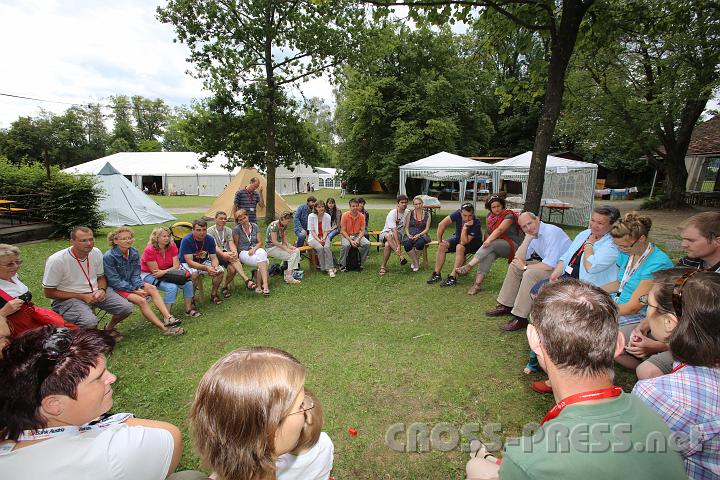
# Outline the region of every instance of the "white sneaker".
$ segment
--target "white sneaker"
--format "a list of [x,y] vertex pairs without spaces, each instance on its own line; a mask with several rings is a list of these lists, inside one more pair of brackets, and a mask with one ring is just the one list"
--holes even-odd
[[336,277],[335,276],[335,269],[330,269],[328,272],[329,276],[332,278]]
[[411,267],[413,272],[418,272],[419,270],[419,266],[415,265],[411,265],[413,266]]

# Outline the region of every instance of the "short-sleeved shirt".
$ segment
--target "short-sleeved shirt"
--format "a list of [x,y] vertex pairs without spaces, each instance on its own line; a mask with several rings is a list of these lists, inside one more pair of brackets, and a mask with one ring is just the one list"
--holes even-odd
[[255,224],[257,217],[257,211],[256,213],[257,205],[260,200],[260,193],[256,190],[250,192],[245,188],[241,188],[236,191],[234,198],[234,204],[238,209],[245,209],[248,213],[248,217],[251,222]]
[[214,238],[208,234],[202,242],[195,240],[192,233],[188,233],[181,241],[179,251],[180,263],[186,263],[184,255],[192,254],[195,262],[202,263],[208,260],[212,254],[216,254],[216,246]]
[[365,226],[365,217],[361,212],[355,217],[352,216],[350,211],[343,213],[341,220],[341,229],[345,230],[349,235],[354,236],[363,233]]
[[556,266],[561,257],[571,245],[571,241],[567,234],[559,227],[541,221],[538,232],[538,236],[529,243],[526,255],[526,259],[530,257],[534,252],[542,258],[542,263],[552,268]]
[[685,460],[686,472],[692,480],[716,479],[720,477],[720,368],[712,368],[687,365],[673,373],[637,382],[632,393],[637,396],[662,418],[672,431],[676,433],[682,440],[679,444],[681,453]]
[[686,257],[681,258],[677,265],[680,267],[685,267],[692,268],[700,270],[707,269],[717,272],[720,272],[720,263],[715,265],[707,266],[704,260],[700,259],[696,259],[685,256]]
[[237,247],[238,251],[247,251],[257,244],[257,237],[259,230],[258,225],[254,223],[250,223],[251,229],[249,236],[241,225],[237,225],[233,228],[232,232],[233,236],[238,236]]
[[272,241],[271,236],[272,233],[275,233],[276,237],[276,241],[283,244],[286,240],[286,231],[281,230],[279,220],[275,220],[269,224],[266,230],[266,235],[265,244],[268,249],[275,246]]
[[153,247],[152,243],[148,243],[141,257],[141,272],[151,273],[151,271],[147,264],[149,262],[156,262],[158,267],[157,268],[162,270],[172,268],[173,264],[173,259],[178,256],[178,249],[174,242],[170,242],[163,253]]
[[316,444],[306,452],[299,455],[294,455],[289,453],[280,455],[276,462],[276,480],[321,480],[328,479],[332,469],[333,464],[334,446],[331,439],[325,432],[321,432],[318,440]]
[[407,209],[403,212],[399,212],[398,208],[394,208],[388,212],[383,230],[383,232],[389,232],[396,228],[400,234],[404,234],[405,223],[407,216],[408,211]]
[[216,244],[216,248],[218,248],[222,251],[230,251],[230,242],[232,239],[232,231],[229,227],[225,226],[224,231],[220,232],[215,224],[207,229],[207,235],[212,236],[214,239]]
[[673,479],[686,478],[680,454],[669,448],[659,448],[657,452],[651,450],[655,439],[663,439],[667,446],[671,432],[658,416],[633,395],[624,393],[612,401],[569,405],[554,419],[545,423],[534,436],[507,440],[499,475],[502,480],[553,479],[570,479],[605,480],[614,478]]
[[172,436],[166,429],[131,426],[121,422],[102,430],[97,430],[73,436],[54,438],[12,451],[5,455],[0,455],[0,471],[5,479],[35,479],[74,480],[82,478],[92,478],[108,480],[160,480],[166,478],[172,459],[174,444]]
[[[54,288],[62,291],[76,293],[90,293],[98,289],[97,278],[104,275],[103,253],[95,246],[85,260],[78,261],[68,248],[62,250],[53,254],[47,259],[42,283],[44,288]],[[89,267],[89,281],[87,276]]]
[[[617,304],[623,304],[629,301],[640,282],[644,280],[652,280],[654,272],[665,269],[672,268],[673,264],[669,257],[657,246],[653,245],[653,250],[643,262],[640,266],[627,281],[624,286],[622,291],[615,298]],[[618,282],[621,283],[623,278],[624,273],[630,258],[628,254],[624,252],[620,252],[617,259],[618,271]]]
[[[467,235],[475,241],[482,240],[483,236],[482,231],[482,223],[480,219],[474,216],[473,217],[473,225],[467,229]],[[450,219],[454,222],[455,226],[455,231],[454,236],[459,239],[460,238],[463,226],[463,222],[461,212],[461,210],[457,210],[450,214]]]

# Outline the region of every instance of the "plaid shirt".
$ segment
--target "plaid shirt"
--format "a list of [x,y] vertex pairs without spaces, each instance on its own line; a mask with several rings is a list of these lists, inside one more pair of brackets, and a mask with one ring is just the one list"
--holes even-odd
[[687,472],[690,478],[694,480],[720,478],[720,368],[686,366],[675,373],[637,382],[632,392],[649,405],[668,425],[670,429],[681,436],[680,452],[684,458]]

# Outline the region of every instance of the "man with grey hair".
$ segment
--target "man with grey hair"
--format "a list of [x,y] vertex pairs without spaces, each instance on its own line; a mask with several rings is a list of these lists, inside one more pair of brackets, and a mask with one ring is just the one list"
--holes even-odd
[[507,273],[497,300],[498,304],[495,308],[485,313],[491,317],[512,314],[511,320],[500,328],[504,331],[516,331],[526,328],[528,324],[527,318],[532,306],[531,289],[538,282],[550,277],[560,258],[570,245],[571,240],[563,230],[555,225],[544,223],[533,212],[524,212],[519,217],[518,223],[525,234],[525,238],[517,250],[514,258],[508,267]]
[[551,379],[557,404],[548,412],[533,435],[507,440],[501,463],[476,440],[470,445],[475,454],[466,467],[468,480],[474,480],[498,478],[502,480],[574,478],[622,478],[633,472],[640,478],[686,479],[683,462],[678,452],[672,448],[671,432],[662,420],[636,396],[626,393],[613,384],[613,357],[624,350],[624,338],[618,332],[617,306],[610,296],[600,288],[574,279],[543,286],[532,307],[533,324],[527,330],[528,340],[540,363]]
[[98,319],[93,312],[95,308],[106,311],[113,316],[105,328],[118,340],[123,337],[114,329],[116,325],[131,314],[133,310],[132,304],[115,292],[107,283],[104,273],[103,256],[100,250],[94,246],[94,233],[89,227],[78,226],[72,229],[70,236],[71,247],[55,253],[47,259],[42,282],[45,296],[53,301],[51,307],[67,321],[75,324],[82,328],[93,328],[97,326]]

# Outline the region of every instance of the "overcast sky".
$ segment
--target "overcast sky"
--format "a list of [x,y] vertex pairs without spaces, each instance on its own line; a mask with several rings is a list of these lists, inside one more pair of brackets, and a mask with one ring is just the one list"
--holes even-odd
[[[169,105],[178,106],[209,95],[202,89],[202,82],[185,73],[193,66],[185,61],[188,51],[184,45],[173,42],[174,35],[171,27],[155,19],[155,7],[162,2],[150,0],[98,1],[81,0],[0,0],[0,43],[3,53],[0,81],[0,93],[73,103],[96,102],[115,94],[140,95],[153,99],[162,97]],[[0,95],[0,128],[6,128],[20,116],[36,116],[41,108],[61,114],[70,105],[15,99]],[[332,102],[332,91],[328,82],[318,79],[304,84],[302,89],[305,96],[317,96]]]

